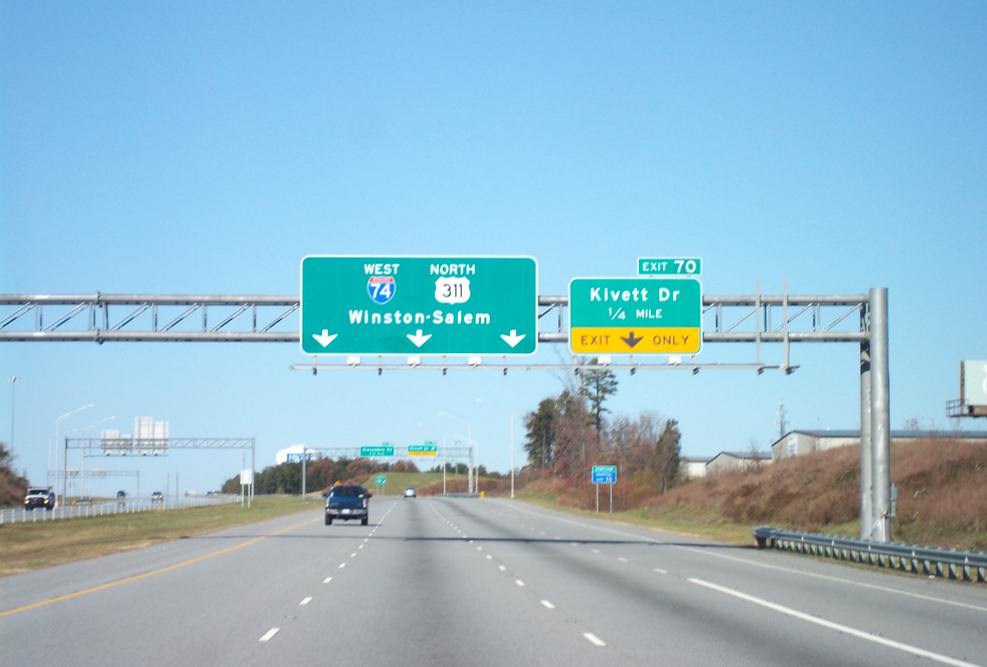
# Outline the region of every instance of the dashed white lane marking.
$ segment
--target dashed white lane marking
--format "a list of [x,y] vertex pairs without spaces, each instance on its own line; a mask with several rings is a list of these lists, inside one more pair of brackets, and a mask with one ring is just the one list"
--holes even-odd
[[345,561],[338,566],[339,570],[340,569],[344,568],[346,565]]
[[653,571],[660,574],[668,574],[667,570],[666,570],[659,568],[654,568],[654,570]]
[[331,576],[324,579],[323,583],[326,584],[330,583],[332,581],[332,577]]
[[498,569],[503,572],[507,570],[506,566],[502,565],[500,565],[499,564]]
[[355,552],[351,554],[350,557],[353,558],[357,556],[357,553]]
[[598,647],[602,647],[607,646],[605,642],[593,634],[588,632],[583,634],[584,639],[585,638]]
[[546,609],[553,610],[556,608],[554,604],[547,600],[542,600],[541,603]]
[[811,623],[908,653],[946,664],[965,667],[974,667],[972,663],[966,662],[872,634],[861,630],[823,619],[749,595],[699,579],[689,578],[687,581],[787,615]]
[[524,587],[526,585],[525,584],[522,580],[518,579],[515,580],[516,585],[520,587]]
[[270,630],[264,635],[260,637],[259,641],[264,642],[268,641],[278,632],[280,628],[275,627]]
[[304,598],[299,604],[299,606],[304,606],[308,604],[313,598],[311,596]]
[[627,558],[622,557],[618,557],[618,561],[626,563],[627,562],[629,562]]

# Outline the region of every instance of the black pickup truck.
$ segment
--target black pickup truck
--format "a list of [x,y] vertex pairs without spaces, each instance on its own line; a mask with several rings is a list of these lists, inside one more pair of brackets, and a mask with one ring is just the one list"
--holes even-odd
[[337,484],[331,487],[326,498],[325,511],[325,525],[331,525],[334,519],[348,520],[355,519],[360,519],[362,525],[368,525],[369,517],[369,500],[373,495],[361,486]]

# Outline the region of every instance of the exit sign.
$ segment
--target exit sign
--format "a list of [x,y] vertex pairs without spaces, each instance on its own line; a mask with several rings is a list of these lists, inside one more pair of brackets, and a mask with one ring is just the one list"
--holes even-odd
[[302,259],[300,337],[303,354],[498,355],[534,354],[537,344],[537,265],[532,257],[444,256],[309,256]]
[[569,347],[576,354],[638,354],[647,353],[670,354],[697,354],[702,344],[702,289],[698,279],[689,277],[669,278],[640,276],[635,278],[578,278],[570,281],[569,292],[570,320]]
[[701,258],[638,258],[638,274],[643,275],[664,275],[697,276],[701,275]]

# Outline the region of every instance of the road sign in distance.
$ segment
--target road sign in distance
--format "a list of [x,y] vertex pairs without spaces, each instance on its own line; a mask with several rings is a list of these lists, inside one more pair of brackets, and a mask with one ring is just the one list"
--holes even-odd
[[634,278],[578,278],[570,281],[569,292],[570,318],[570,348],[574,353],[591,354],[644,354],[648,353],[671,354],[697,354],[701,348],[702,290],[698,279],[689,277],[675,278],[657,278],[643,276]]
[[408,456],[437,456],[437,447],[434,445],[424,444],[426,445],[410,445],[408,448]]
[[534,353],[537,345],[537,264],[531,257],[308,256],[301,262],[301,347],[304,354],[511,355]]
[[613,465],[599,465],[597,466],[593,466],[591,472],[591,481],[595,484],[616,484],[617,466]]
[[386,484],[386,476],[380,475],[375,477],[375,481],[376,485],[380,486]]
[[666,275],[697,276],[701,275],[701,258],[638,258],[638,273],[642,275]]
[[394,446],[385,445],[383,446],[365,446],[360,448],[360,457],[389,457],[394,456]]

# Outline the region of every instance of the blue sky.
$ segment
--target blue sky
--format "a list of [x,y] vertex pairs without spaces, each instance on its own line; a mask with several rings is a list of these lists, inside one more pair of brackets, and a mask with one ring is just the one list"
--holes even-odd
[[[701,257],[706,294],[780,293],[785,280],[791,294],[863,294],[873,287],[889,288],[892,429],[916,418],[923,427],[950,428],[943,405],[959,395],[958,361],[985,358],[987,224],[987,5],[975,2],[633,3],[224,3],[0,2],[0,293],[298,294],[300,261],[305,255],[525,255],[538,260],[539,294],[564,294],[575,276],[634,276],[638,257]],[[32,481],[42,482],[57,417],[87,403],[96,406],[62,421],[61,432],[81,437],[90,423],[130,432],[138,415],[169,421],[174,437],[256,436],[259,469],[272,463],[275,451],[293,444],[326,447],[449,439],[465,430],[441,411],[470,422],[483,465],[506,472],[510,462],[508,410],[516,413],[517,463],[521,464],[522,415],[564,387],[558,373],[325,373],[315,377],[289,368],[308,361],[293,344],[0,343],[0,374],[17,377],[14,451]],[[856,345],[795,346],[795,374],[729,372],[622,374],[612,413],[632,417],[646,410],[680,422],[685,454],[699,456],[773,442],[781,399],[792,428],[857,428],[859,409]],[[240,471],[240,454],[177,454],[156,462],[87,461],[87,466],[141,468],[143,492],[180,476],[182,489],[209,490]],[[753,351],[706,344],[699,360],[752,359]],[[0,393],[0,439],[10,440],[11,382]],[[564,346],[542,344],[537,357],[549,362],[568,356]]]

